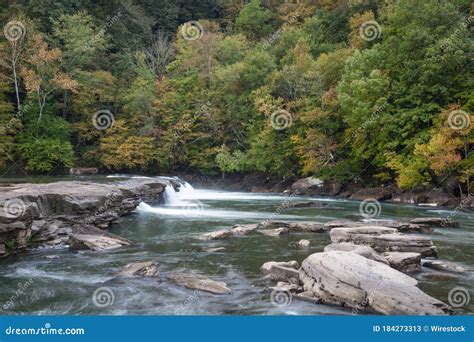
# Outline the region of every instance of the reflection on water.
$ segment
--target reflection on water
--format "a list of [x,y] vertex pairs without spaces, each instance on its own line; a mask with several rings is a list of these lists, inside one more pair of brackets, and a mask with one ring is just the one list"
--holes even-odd
[[[15,297],[14,303],[3,308],[2,314],[149,314],[158,315],[205,314],[310,315],[353,314],[349,309],[306,303],[294,300],[289,306],[276,307],[271,304],[267,288],[270,284],[259,273],[260,266],[267,261],[302,260],[312,253],[319,252],[330,242],[329,235],[294,232],[287,238],[271,238],[257,234],[217,241],[198,241],[195,236],[203,233],[226,228],[238,223],[251,223],[272,219],[324,222],[335,219],[349,219],[360,218],[358,202],[328,198],[303,197],[290,199],[296,203],[311,200],[321,201],[325,206],[313,208],[284,208],[290,197],[281,195],[195,190],[187,184],[182,184],[180,192],[168,193],[166,205],[142,203],[132,215],[123,218],[111,231],[136,241],[136,245],[106,252],[74,252],[64,249],[41,249],[3,261],[0,271],[0,303],[6,303]],[[474,224],[472,212],[458,212],[454,218],[462,223],[459,229],[435,229],[430,235],[438,248],[440,259],[455,261],[469,268],[473,267]],[[458,286],[471,288],[473,274],[455,274],[429,270],[416,275],[422,289],[438,299],[445,301],[451,288]],[[232,290],[230,295],[218,296],[182,288],[168,281],[167,277],[173,272],[184,270],[198,272],[227,283]],[[422,208],[406,205],[383,204],[379,219],[398,219],[426,216],[446,216],[452,211],[445,209]],[[143,279],[139,278],[117,279],[113,274],[126,264],[140,261],[157,261],[160,273],[159,279]],[[102,287],[111,289],[113,296],[111,303],[104,307],[95,306],[92,300],[93,292]],[[309,249],[299,249],[295,243],[303,238],[310,240],[312,244]],[[206,249],[224,246],[225,252],[209,253]],[[29,284],[19,294],[18,287],[30,280]],[[472,314],[474,306],[470,304],[464,309]]]

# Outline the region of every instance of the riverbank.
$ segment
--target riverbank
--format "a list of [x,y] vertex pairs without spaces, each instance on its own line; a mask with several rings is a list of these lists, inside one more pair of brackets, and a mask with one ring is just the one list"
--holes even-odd
[[392,184],[380,186],[366,186],[355,183],[344,183],[322,180],[315,177],[282,179],[259,173],[250,174],[233,174],[222,177],[215,177],[191,174],[179,174],[180,177],[199,188],[220,189],[231,191],[241,191],[261,193],[282,193],[309,196],[324,196],[355,200],[362,200],[372,199],[402,204],[413,204],[422,206],[445,207],[465,209],[474,209],[474,197],[473,193],[460,196],[453,195],[453,189],[450,194],[446,189],[434,186],[417,188],[412,190],[401,189]]

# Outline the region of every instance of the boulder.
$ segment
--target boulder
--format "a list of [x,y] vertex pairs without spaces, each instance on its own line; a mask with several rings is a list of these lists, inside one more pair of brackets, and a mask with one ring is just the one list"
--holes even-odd
[[316,253],[311,255],[303,261],[302,266],[299,271],[304,290],[313,294],[313,296],[323,303],[328,304],[344,305],[356,309],[366,309],[375,311],[382,314],[391,315],[444,315],[450,312],[450,308],[444,303],[426,294],[418,288],[416,279],[410,277],[382,263],[371,260],[351,252],[331,251],[330,252]]
[[289,234],[289,230],[286,228],[277,228],[275,229],[271,229],[259,230],[258,232],[266,236],[273,237],[279,237],[288,236]]
[[311,244],[309,240],[305,239],[303,239],[298,242],[298,246],[302,247],[303,248],[308,248],[310,245]]
[[340,251],[351,252],[362,256],[369,259],[387,264],[389,263],[385,258],[374,250],[374,249],[369,246],[350,244],[352,243],[339,243],[335,244],[331,244],[325,247],[324,250],[325,252],[334,251]]
[[293,183],[291,187],[292,192],[297,195],[319,195],[334,196],[338,194],[341,190],[341,184],[337,182],[333,181],[326,181],[313,177],[309,177],[307,178],[301,179]]
[[220,230],[202,234],[197,237],[200,240],[205,240],[203,241],[209,240],[213,240],[226,239],[232,236],[233,235],[231,231],[227,229],[223,229],[225,230]]
[[255,231],[257,229],[258,225],[259,224],[237,224],[239,225],[234,225],[232,229],[231,230],[232,235],[236,236],[240,236],[248,234]]
[[159,273],[157,268],[157,264],[154,262],[141,262],[137,263],[132,263],[128,264],[120,271],[115,276],[133,276],[152,277],[156,277]]
[[408,235],[400,233],[394,228],[390,228],[377,226],[363,226],[365,227],[345,228],[333,228],[330,233],[332,243],[348,242],[358,245],[366,245],[370,246],[379,253],[396,251],[399,252],[410,252],[419,253],[423,256],[427,257],[432,256],[437,256],[437,251],[431,239],[427,237],[412,235]]
[[380,187],[368,188],[360,189],[350,196],[350,199],[360,200],[373,199],[380,201],[387,200],[391,199],[393,192],[394,194],[395,188],[391,186],[387,186],[389,187]]
[[411,220],[410,222],[414,224],[421,224],[433,227],[459,227],[459,223],[456,221],[450,218],[434,217],[419,217],[421,218],[416,218]]
[[260,269],[263,275],[275,281],[281,281],[288,282],[294,284],[298,284],[299,274],[297,269],[299,265],[296,261],[284,262],[277,262],[271,261],[271,262],[264,263]]
[[436,270],[445,272],[458,273],[463,273],[471,272],[472,270],[453,262],[437,260],[432,260],[422,259],[420,264],[424,267]]
[[225,282],[217,281],[211,279],[205,276],[197,274],[187,273],[175,273],[169,277],[173,281],[178,285],[183,286],[190,289],[207,292],[220,295],[227,294],[231,294],[231,289],[227,287],[227,285]]
[[91,250],[98,251],[112,249],[121,247],[131,245],[131,241],[125,239],[117,236],[116,237],[101,235],[91,235],[73,234],[69,236],[68,244],[71,250]]
[[396,269],[404,273],[412,273],[421,271],[421,254],[417,253],[399,252],[387,252],[383,254],[383,255],[388,262],[391,267]]
[[265,221],[258,224],[258,229],[267,229],[286,228],[290,230],[300,231],[307,232],[313,232],[317,233],[321,232],[325,232],[328,230],[323,224],[315,222],[300,222],[278,221]]

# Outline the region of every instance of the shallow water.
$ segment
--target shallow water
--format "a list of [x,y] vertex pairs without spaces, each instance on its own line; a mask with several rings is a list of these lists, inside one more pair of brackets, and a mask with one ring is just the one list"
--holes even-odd
[[[148,315],[199,314],[211,315],[232,314],[259,315],[352,315],[352,310],[337,307],[311,304],[295,300],[284,306],[273,306],[267,287],[273,285],[260,276],[259,267],[265,262],[273,260],[279,261],[296,260],[300,262],[310,254],[321,251],[330,241],[328,233],[292,233],[286,238],[272,238],[256,234],[216,241],[199,241],[194,238],[203,233],[226,228],[238,223],[254,223],[269,219],[325,222],[336,219],[360,219],[359,202],[330,198],[300,197],[291,199],[284,195],[198,190],[187,187],[181,194],[170,194],[166,205],[143,203],[129,216],[122,218],[120,223],[111,227],[110,232],[135,240],[137,245],[106,252],[72,252],[66,249],[38,249],[26,254],[2,260],[0,271],[0,304],[4,305],[2,314],[144,314]],[[474,212],[458,212],[454,218],[461,223],[461,228],[436,229],[430,234],[439,252],[439,259],[454,261],[470,268],[474,267]],[[450,290],[458,286],[470,290],[474,274],[455,274],[425,269],[416,276],[422,289],[434,297],[446,302]],[[178,270],[194,271],[227,283],[233,294],[220,296],[189,290],[175,285],[166,279],[169,274]],[[427,216],[448,216],[451,210],[443,208],[424,208],[407,205],[382,204],[382,209],[378,219],[400,219]],[[135,278],[117,279],[112,275],[126,264],[140,261],[155,261],[159,264],[160,280]],[[325,207],[281,209],[286,202],[303,202],[309,200],[320,200]],[[296,243],[303,238],[310,240],[312,244],[308,249],[300,249]],[[472,301],[459,309],[460,313],[474,313]],[[212,247],[225,247],[225,252],[209,253],[204,250]],[[101,181],[113,181],[118,179],[112,177],[95,179]]]

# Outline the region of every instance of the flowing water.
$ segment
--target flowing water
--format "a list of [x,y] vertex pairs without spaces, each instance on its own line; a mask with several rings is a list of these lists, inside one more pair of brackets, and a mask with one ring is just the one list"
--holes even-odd
[[[270,299],[268,288],[272,284],[260,276],[259,269],[264,262],[296,260],[300,262],[310,254],[321,251],[330,241],[328,233],[305,233],[291,232],[290,237],[272,238],[256,234],[215,241],[201,241],[194,238],[200,234],[226,228],[238,223],[257,223],[268,219],[325,222],[336,219],[360,219],[359,202],[330,198],[305,197],[291,198],[285,195],[198,190],[186,183],[178,194],[169,187],[165,194],[165,204],[142,203],[132,214],[121,219],[120,223],[111,227],[110,231],[136,241],[134,246],[103,252],[73,252],[66,249],[38,249],[26,254],[2,260],[0,271],[0,299],[2,314],[74,314],[203,315],[239,314],[248,315],[352,315],[352,310],[337,307],[311,304],[295,300],[285,306],[274,306]],[[439,251],[439,259],[453,261],[472,269],[474,265],[474,212],[456,212],[455,219],[462,223],[460,228],[435,229],[430,235]],[[425,269],[416,276],[423,291],[447,303],[448,292],[455,287],[471,288],[474,273],[456,274]],[[169,282],[166,277],[176,271],[196,272],[227,283],[233,294],[221,296],[186,289]],[[407,205],[384,204],[378,219],[400,219],[427,216],[448,216],[452,210],[440,208],[424,208]],[[113,274],[129,262],[156,261],[159,265],[159,279],[141,278],[115,278]],[[284,208],[288,202],[302,202],[315,199],[324,205],[319,208]],[[296,244],[302,238],[312,241],[309,249],[300,249]],[[474,313],[474,304],[468,304],[459,309],[464,313]],[[207,248],[225,247],[225,251],[210,253]],[[116,181],[117,176],[100,179],[100,181]]]

